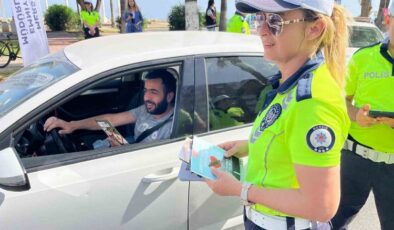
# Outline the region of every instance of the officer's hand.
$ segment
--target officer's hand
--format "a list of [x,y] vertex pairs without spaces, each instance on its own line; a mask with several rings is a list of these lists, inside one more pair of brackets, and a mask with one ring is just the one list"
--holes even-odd
[[363,105],[358,111],[356,115],[356,122],[361,126],[365,127],[372,126],[372,125],[377,124],[377,119],[372,117],[370,117],[369,118],[368,113],[370,109],[370,105],[368,104],[364,105]]
[[376,118],[378,123],[380,124],[384,124],[389,126],[393,128],[394,128],[394,120],[393,118],[383,117],[378,117]]
[[218,146],[226,151],[225,153],[225,157],[229,157],[233,156],[242,157],[247,155],[248,153],[248,144],[247,140],[239,140],[237,141],[232,141],[223,143],[218,145]]
[[67,122],[61,119],[59,119],[53,116],[47,119],[44,124],[44,131],[48,132],[55,128],[60,128],[59,134],[68,134],[73,132],[72,126],[71,126],[70,122]]
[[213,192],[219,195],[224,196],[240,196],[242,185],[240,181],[239,181],[230,174],[223,171],[222,170],[211,167],[212,174],[213,173],[217,178],[216,180],[212,180],[206,179],[206,182]]

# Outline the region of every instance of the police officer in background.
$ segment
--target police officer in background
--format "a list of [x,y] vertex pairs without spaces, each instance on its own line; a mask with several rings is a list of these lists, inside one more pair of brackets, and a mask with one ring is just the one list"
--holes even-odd
[[[346,139],[350,123],[343,94],[343,85],[346,59],[345,55],[348,38],[347,17],[343,7],[335,4],[333,0],[236,0],[236,6],[241,12],[255,13],[258,31],[264,47],[264,58],[277,64],[280,72],[273,90],[267,95],[264,105],[254,123],[248,140],[226,142],[220,145],[226,152],[226,156],[249,156],[245,181],[240,182],[226,172],[212,168],[212,173],[217,176],[217,180],[207,180],[207,184],[215,193],[225,196],[239,196],[245,205],[244,223],[247,230],[264,229],[273,230],[296,229],[311,229],[315,221],[324,222],[329,221],[336,213],[340,197],[340,152]],[[322,225],[318,227],[330,227]]]
[[388,37],[383,42],[362,48],[353,55],[349,63],[346,89],[348,113],[352,122],[348,139],[342,152],[341,171],[341,199],[339,209],[332,221],[334,229],[346,229],[349,224],[366,202],[372,189],[382,230],[394,230],[394,119],[387,117],[369,117],[369,110],[390,112],[394,112],[394,68],[393,64],[394,44],[394,5],[392,1],[389,7],[390,16],[388,28]]
[[246,14],[243,13],[237,10],[236,10],[235,14],[231,17],[227,25],[227,32],[239,33],[243,33],[248,35],[250,34],[250,30],[248,22],[246,20]]

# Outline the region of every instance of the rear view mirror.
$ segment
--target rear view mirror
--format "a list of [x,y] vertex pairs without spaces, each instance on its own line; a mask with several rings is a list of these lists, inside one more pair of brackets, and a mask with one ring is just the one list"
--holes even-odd
[[9,147],[0,151],[0,187],[6,190],[15,191],[22,191],[30,189],[30,184],[25,170],[16,152],[13,148]]

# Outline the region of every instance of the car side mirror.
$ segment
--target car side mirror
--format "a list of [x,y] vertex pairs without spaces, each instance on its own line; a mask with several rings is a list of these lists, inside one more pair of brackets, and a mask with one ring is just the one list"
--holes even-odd
[[24,191],[30,189],[30,185],[27,174],[14,148],[9,147],[0,151],[0,187],[6,190],[15,191]]

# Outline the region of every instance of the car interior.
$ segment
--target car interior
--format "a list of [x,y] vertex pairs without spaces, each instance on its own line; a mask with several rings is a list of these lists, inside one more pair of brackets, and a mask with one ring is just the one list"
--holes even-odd
[[[148,73],[148,69],[144,71],[125,73],[109,79],[93,84],[81,93],[57,107],[28,126],[22,133],[15,147],[16,150],[22,158],[84,151],[93,149],[93,142],[100,139],[102,140],[107,138],[106,134],[101,130],[78,130],[70,134],[64,135],[58,134],[59,129],[54,129],[49,132],[43,131],[43,126],[47,118],[54,116],[66,121],[79,120],[103,114],[112,113],[117,113],[130,110],[143,104],[143,94],[144,84],[143,79],[144,75]],[[115,128],[125,137],[132,135],[134,128],[133,124],[123,125]],[[177,80],[179,78],[179,65],[173,67],[167,68]]]

